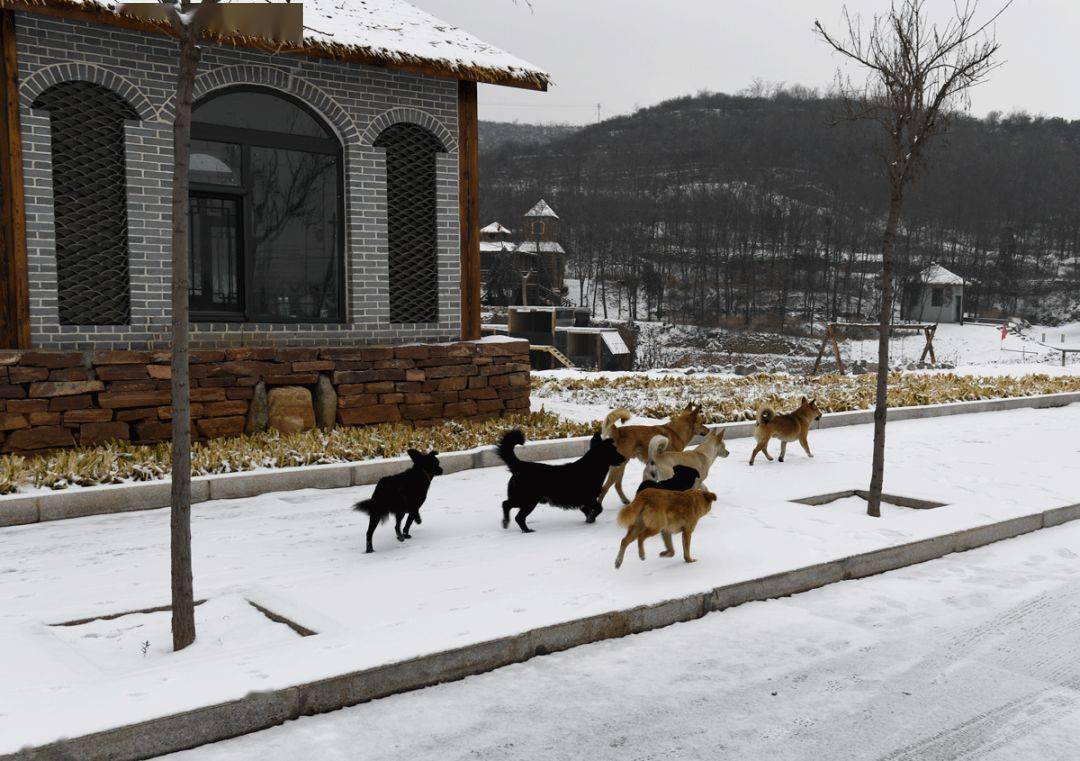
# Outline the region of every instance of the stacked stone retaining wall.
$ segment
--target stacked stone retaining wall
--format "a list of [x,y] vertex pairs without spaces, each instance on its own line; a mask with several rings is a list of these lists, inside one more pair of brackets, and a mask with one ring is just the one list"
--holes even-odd
[[[190,356],[192,433],[199,438],[231,436],[260,429],[270,423],[266,400],[278,388],[306,389],[311,395],[314,418],[321,425],[361,425],[392,422],[432,425],[447,419],[478,419],[529,410],[529,368],[528,343],[521,341],[321,348],[236,348],[192,351]],[[7,453],[92,445],[112,440],[155,442],[171,438],[170,353],[149,351],[0,351],[0,451]]]

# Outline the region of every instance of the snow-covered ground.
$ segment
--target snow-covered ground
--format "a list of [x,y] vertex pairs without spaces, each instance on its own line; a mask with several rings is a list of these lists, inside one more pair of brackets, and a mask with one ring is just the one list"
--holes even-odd
[[[905,372],[933,374],[946,373],[968,376],[1007,376],[1016,378],[1033,375],[1080,376],[1080,353],[1068,355],[1065,366],[1060,365],[1060,353],[1046,347],[1062,345],[1080,348],[1080,323],[1052,328],[1037,326],[1025,329],[1022,335],[1012,330],[1002,342],[1000,326],[969,324],[964,325],[944,324],[939,326],[934,342],[938,362],[950,365],[947,369],[916,369]],[[732,372],[695,366],[691,368],[667,368],[644,371],[600,372],[576,369],[561,369],[533,372],[533,378],[542,382],[532,390],[531,405],[533,410],[545,409],[571,420],[589,421],[602,419],[613,406],[623,405],[637,410],[685,397],[689,385],[666,390],[653,388],[620,389],[617,396],[605,394],[603,387],[585,390],[569,388],[560,381],[581,380],[612,380],[629,377],[650,378],[689,378],[692,382],[739,377]],[[926,340],[920,336],[898,336],[893,339],[891,349],[892,365],[905,367],[918,361]],[[874,362],[877,354],[876,341],[841,341],[842,356],[849,366],[861,361]],[[756,364],[758,370],[783,369],[783,358],[778,355],[740,355],[740,361]],[[804,378],[804,370],[789,368],[790,372],[771,373],[770,378]],[[767,381],[761,384],[761,396],[767,395],[775,384]],[[707,403],[718,403],[726,400],[723,395],[701,398]],[[799,357],[799,361],[813,362],[813,357]],[[638,418],[633,422],[643,422],[650,418]],[[1046,345],[1041,342],[1045,333]]]
[[[1038,367],[1039,373],[1047,370],[1042,365],[1060,363],[1060,353],[1047,347],[1062,345],[1060,338],[1065,337],[1065,346],[1080,348],[1080,322],[1056,327],[1034,326],[1024,329],[1022,334],[1011,328],[1003,342],[1001,338],[1001,325],[992,325],[968,323],[964,325],[943,323],[938,326],[933,343],[937,360],[971,371],[984,366],[1003,366],[1022,371],[1028,367]],[[893,337],[890,348],[892,361],[905,364],[918,361],[926,341],[921,333]],[[841,343],[842,356],[848,361],[865,360],[873,363],[877,357],[877,344],[874,339]],[[1073,355],[1067,360],[1066,371],[1080,372],[1080,357]],[[1046,343],[1041,342],[1045,333]]]
[[749,759],[856,761],[1072,761],[1080,756],[1080,665],[1075,636],[1080,627],[1080,525],[1071,524],[863,580],[846,582],[792,597],[750,604],[661,630],[595,644],[448,684],[286,724],[273,729],[167,757],[175,761],[291,761],[302,757],[333,761],[357,758],[433,760],[477,759],[575,761],[579,759]]
[[[655,541],[644,564],[632,557],[619,572],[612,567],[620,534],[614,520],[618,500],[612,493],[596,526],[584,524],[580,514],[539,507],[530,520],[537,533],[526,535],[499,527],[506,472],[500,468],[467,471],[437,479],[412,540],[400,545],[385,525],[375,534],[376,555],[362,554],[365,519],[348,508],[372,487],[270,494],[248,499],[202,503],[193,508],[195,595],[230,604],[207,608],[207,614],[228,615],[240,599],[253,601],[318,633],[300,638],[279,627],[243,624],[244,637],[219,639],[220,622],[206,625],[195,649],[174,656],[164,652],[160,622],[132,635],[131,616],[93,625],[83,636],[48,625],[166,604],[169,584],[168,515],[163,509],[0,529],[0,675],[0,753],[88,732],[487,639],[569,619],[671,598],[818,562],[1075,502],[1080,478],[1080,404],[1064,408],[987,413],[890,424],[886,491],[950,503],[947,507],[871,519],[848,510],[793,504],[795,498],[859,487],[869,478],[870,426],[815,431],[810,438],[815,460],[793,450],[787,462],[746,466],[751,441],[730,441],[731,457],[714,465],[708,484],[720,497],[694,536],[695,565],[659,558]],[[420,720],[404,718],[399,731],[435,737]],[[504,708],[507,722],[530,720],[511,705]],[[634,688],[663,692],[652,677]],[[640,477],[640,464],[628,468],[628,487]]]

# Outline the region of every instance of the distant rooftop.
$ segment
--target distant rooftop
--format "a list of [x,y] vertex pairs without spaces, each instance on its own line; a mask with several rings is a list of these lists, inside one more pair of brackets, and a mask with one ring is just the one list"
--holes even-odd
[[524,216],[528,218],[537,217],[546,217],[558,219],[559,218],[553,209],[549,206],[545,200],[541,199],[534,207],[527,212]]
[[496,221],[491,223],[480,230],[481,233],[490,234],[512,234],[511,230],[500,223]]
[[964,279],[935,262],[923,270],[920,274],[919,278],[921,282],[930,285],[964,285]]
[[[564,254],[565,251],[559,242],[547,241],[541,241],[539,245],[539,251],[542,253],[555,253]],[[524,241],[517,246],[517,251],[524,253],[537,253],[537,243],[534,241]]]
[[516,245],[509,241],[480,241],[480,252],[496,252],[511,253],[516,250]]

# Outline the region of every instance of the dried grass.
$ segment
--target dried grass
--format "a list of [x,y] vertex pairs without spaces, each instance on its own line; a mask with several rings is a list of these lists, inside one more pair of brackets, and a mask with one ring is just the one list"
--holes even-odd
[[[275,432],[196,443],[193,448],[193,475],[204,475],[319,464],[340,463],[403,455],[408,448],[431,448],[446,452],[493,444],[506,428],[521,427],[531,441],[592,434],[598,423],[567,421],[543,411],[478,422],[449,422],[430,428],[398,424],[316,430],[284,436]],[[834,412],[872,408],[874,393],[874,376],[824,376],[808,379],[781,374],[761,374],[745,377],[686,376],[559,379],[532,378],[534,398],[561,398],[613,408],[621,405],[640,415],[656,418],[668,417],[692,400],[703,403],[709,423],[752,420],[759,405],[769,404],[783,410],[794,406],[802,395],[815,397],[823,411]],[[169,444],[146,445],[117,442],[104,446],[57,451],[37,456],[7,455],[0,457],[0,495],[32,487],[53,489],[168,478],[170,458]],[[1080,376],[1031,375],[1018,378],[899,373],[891,375],[889,397],[891,406],[912,406],[1080,391]]]
[[[710,423],[752,420],[760,404],[770,404],[782,410],[795,406],[802,395],[816,398],[823,411],[830,412],[870,409],[873,405],[875,379],[873,375],[853,376],[826,375],[808,378],[783,374],[759,374],[738,378],[678,375],[658,377],[634,376],[572,379],[533,377],[533,398],[552,398],[587,404],[601,404],[610,408],[625,407],[637,414],[653,418],[668,417],[691,401],[703,403]],[[920,406],[941,403],[1030,396],[1052,393],[1080,391],[1080,376],[1057,376],[1035,375],[1012,377],[963,376],[952,374],[910,374],[892,373],[890,377],[889,406]]]
[[[269,432],[248,436],[197,442],[193,445],[192,466],[193,475],[221,474],[259,469],[349,462],[402,455],[409,448],[432,449],[445,452],[492,444],[508,427],[521,427],[530,440],[572,437],[592,433],[595,425],[565,421],[550,413],[538,412],[478,422],[449,421],[439,426],[418,428],[402,424],[338,428],[328,431],[315,430],[288,435]],[[57,451],[33,457],[10,455],[0,457],[0,495],[28,487],[64,489],[69,487],[163,479],[169,475],[170,444],[141,445],[124,442],[114,442],[104,446]]]

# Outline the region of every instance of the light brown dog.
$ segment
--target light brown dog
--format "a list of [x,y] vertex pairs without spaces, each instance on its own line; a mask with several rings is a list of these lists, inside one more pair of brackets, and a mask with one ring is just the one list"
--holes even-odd
[[754,434],[757,444],[748,463],[752,466],[758,452],[762,452],[769,461],[773,459],[767,450],[770,439],[774,437],[781,441],[779,461],[783,463],[786,453],[787,443],[798,440],[808,456],[813,457],[809,447],[807,438],[811,423],[821,419],[821,413],[814,399],[808,400],[804,395],[799,406],[794,412],[778,415],[769,407],[759,408]]
[[711,466],[717,457],[726,458],[729,454],[724,441],[725,429],[717,427],[710,430],[703,440],[693,450],[669,451],[669,440],[663,436],[655,436],[650,443],[644,478],[651,481],[662,481],[674,477],[674,466],[681,465],[694,469],[699,475],[695,484],[695,488],[702,488]]
[[[632,457],[647,463],[649,443],[658,435],[668,438],[668,451],[682,451],[696,435],[705,435],[709,432],[704,423],[700,405],[691,403],[681,412],[673,417],[666,424],[617,426],[616,422],[624,422],[632,416],[628,410],[620,408],[609,413],[605,419],[601,431],[601,437],[614,439],[617,449],[629,461]],[[611,468],[599,497],[601,505],[610,488],[614,485],[619,496],[625,505],[631,502],[622,489],[622,478],[627,463]]]
[[671,540],[671,534],[681,532],[684,561],[688,563],[696,562],[690,553],[692,535],[699,520],[710,511],[716,495],[707,491],[695,489],[680,492],[660,489],[646,489],[638,493],[630,504],[622,508],[618,516],[618,523],[628,529],[621,543],[615,563],[616,569],[621,566],[626,549],[630,543],[637,540],[639,558],[645,559],[644,540],[659,533],[664,537],[665,549],[659,556],[668,557],[675,555]]

